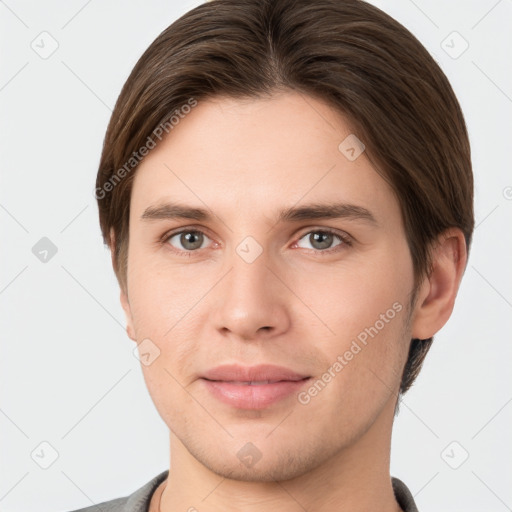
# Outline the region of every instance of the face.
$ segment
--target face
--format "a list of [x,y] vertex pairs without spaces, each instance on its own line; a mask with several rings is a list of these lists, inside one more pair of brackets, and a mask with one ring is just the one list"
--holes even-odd
[[221,476],[254,481],[286,480],[307,472],[354,445],[392,413],[411,336],[409,304],[413,287],[413,269],[397,199],[388,184],[374,169],[354,139],[348,122],[320,100],[290,92],[275,95],[270,99],[239,100],[220,98],[201,101],[140,164],[133,185],[130,214],[127,291],[122,297],[131,337],[142,345],[144,378],[160,415],[184,448],[205,466]]

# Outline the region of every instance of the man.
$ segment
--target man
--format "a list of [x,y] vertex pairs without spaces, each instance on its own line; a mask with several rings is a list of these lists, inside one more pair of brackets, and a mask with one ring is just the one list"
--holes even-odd
[[468,137],[461,110],[446,77],[419,42],[405,28],[371,5],[356,0],[280,1],[214,0],[190,11],[164,31],[141,57],[123,88],[108,127],[96,184],[101,226],[119,283],[129,337],[138,344],[145,380],[158,412],[170,430],[170,468],[127,497],[100,504],[102,510],[166,512],[185,511],[413,511],[418,510],[405,483],[389,474],[391,430],[399,397],[411,387],[434,336],[449,318],[466,264],[473,228],[473,185]]

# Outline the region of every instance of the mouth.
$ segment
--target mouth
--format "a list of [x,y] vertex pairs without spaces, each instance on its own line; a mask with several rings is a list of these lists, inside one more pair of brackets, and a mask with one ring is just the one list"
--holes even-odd
[[242,409],[265,409],[299,392],[311,378],[311,376],[302,375],[287,368],[269,365],[262,365],[251,367],[245,367],[238,365],[225,365],[214,368],[208,372],[200,379],[213,397],[218,400],[235,408]]
[[212,382],[226,382],[235,385],[244,385],[257,386],[269,384],[274,384],[280,382],[296,382],[298,381],[277,380],[251,381],[223,381],[206,379],[206,380],[210,380]]

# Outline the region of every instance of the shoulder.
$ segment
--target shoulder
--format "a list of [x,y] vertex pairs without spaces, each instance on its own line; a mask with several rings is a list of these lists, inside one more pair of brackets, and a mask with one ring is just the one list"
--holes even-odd
[[126,508],[126,504],[130,497],[126,497],[122,498],[119,498],[92,505],[87,507],[74,510],[69,512],[124,512]]
[[148,507],[152,496],[156,489],[160,484],[168,475],[168,469],[153,478],[129,496],[114,499],[91,505],[84,508],[76,509],[69,512],[147,512]]
[[404,512],[419,512],[415,502],[412,494],[404,482],[399,479],[395,477],[392,477],[392,485],[396,500]]

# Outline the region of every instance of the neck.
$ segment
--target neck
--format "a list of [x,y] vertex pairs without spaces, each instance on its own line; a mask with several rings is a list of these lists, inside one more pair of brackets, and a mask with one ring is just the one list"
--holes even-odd
[[400,508],[394,497],[389,470],[391,431],[394,409],[390,408],[380,416],[367,432],[349,446],[334,454],[320,465],[301,475],[289,480],[265,482],[242,481],[223,478],[210,470],[194,458],[176,436],[171,432],[171,468],[160,499],[160,512],[190,511],[227,512],[235,511],[260,512],[271,510],[322,512],[343,511],[359,512],[374,510],[381,512],[401,512]]

